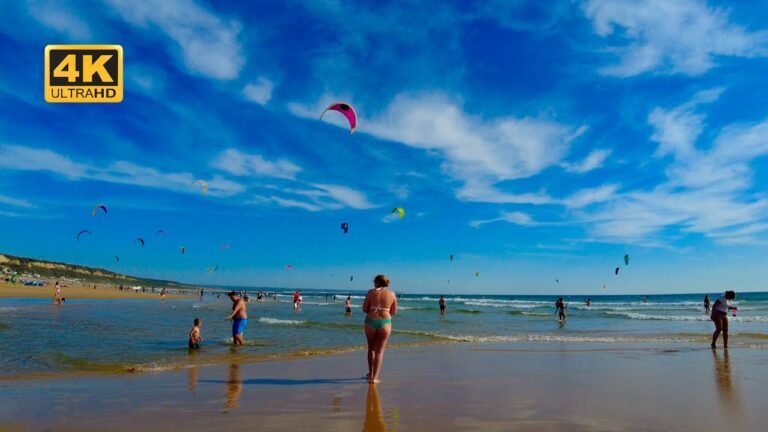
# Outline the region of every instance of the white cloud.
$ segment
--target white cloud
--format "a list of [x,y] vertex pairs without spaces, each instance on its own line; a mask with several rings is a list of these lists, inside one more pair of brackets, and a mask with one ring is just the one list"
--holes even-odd
[[87,174],[89,167],[85,165],[73,162],[68,158],[52,151],[45,149],[37,149],[28,147],[7,145],[0,145],[0,167],[11,170],[34,171],[46,171],[55,173],[71,179],[78,179],[83,177]]
[[324,192],[326,197],[347,207],[358,209],[368,209],[376,207],[376,206],[370,203],[364,193],[355,190],[344,186],[325,184],[313,184],[313,186]]
[[593,204],[605,202],[615,198],[618,189],[618,185],[608,184],[595,188],[583,189],[572,194],[561,202],[565,206],[569,208],[582,208]]
[[239,23],[225,21],[199,6],[192,0],[147,0],[143,1],[123,0],[104,0],[109,4],[130,24],[144,28],[158,28],[177,44],[181,51],[181,55],[186,66],[190,71],[207,77],[224,80],[233,79],[237,77],[245,61],[240,44],[237,39],[240,29]]
[[65,35],[74,41],[82,42],[91,39],[91,32],[89,26],[75,13],[60,2],[48,0],[28,0],[27,5],[29,13],[38,21],[45,26]]
[[595,149],[587,155],[585,159],[579,162],[574,163],[564,162],[560,164],[566,171],[574,173],[586,173],[601,167],[606,159],[612,154],[612,151],[607,149]]
[[291,199],[281,198],[274,195],[268,197],[256,195],[252,201],[246,202],[249,204],[254,204],[261,205],[273,203],[283,207],[287,207],[300,208],[308,211],[315,212],[321,211],[326,209],[324,206]]
[[0,205],[5,205],[23,208],[31,208],[36,207],[28,201],[23,199],[19,199],[11,197],[0,195]]
[[268,161],[258,154],[247,154],[235,149],[231,148],[224,151],[212,162],[212,166],[232,175],[239,176],[260,176],[287,179],[295,179],[297,173],[301,172],[301,168],[292,162],[286,160]]
[[255,83],[250,83],[245,86],[243,90],[243,95],[249,100],[263,106],[267,104],[271,98],[274,87],[274,83],[264,77],[260,77]]
[[[466,113],[460,105],[441,93],[429,93],[420,95],[404,94],[397,95],[380,115],[360,122],[366,125],[358,131],[416,148],[434,152],[444,159],[443,168],[450,176],[464,182],[464,186],[457,191],[457,196],[462,200],[486,202],[548,202],[550,198],[534,194],[516,195],[499,191],[494,185],[503,181],[532,177],[548,167],[559,163],[568,152],[571,142],[585,131],[586,127],[571,127],[546,118],[534,117],[501,117],[488,120]],[[317,118],[316,110],[295,103],[289,105],[289,110],[296,115],[311,118]],[[343,127],[348,127],[336,118],[333,123]],[[324,95],[323,104],[332,99]]]
[[765,194],[752,192],[753,181],[752,160],[768,155],[768,119],[753,125],[734,124],[724,127],[715,137],[711,145],[701,149],[696,143],[705,128],[705,117],[696,110],[703,103],[710,102],[720,94],[719,90],[696,94],[692,101],[670,110],[656,107],[648,118],[653,130],[652,139],[658,143],[657,155],[673,154],[675,158],[666,169],[667,180],[648,191],[634,190],[615,196],[593,212],[583,214],[585,220],[597,221],[590,226],[594,237],[622,242],[629,241],[646,241],[662,234],[671,235],[702,234],[724,244],[744,244],[754,240],[753,236],[764,232],[763,226],[768,223],[768,199]]
[[673,109],[669,110],[658,107],[652,110],[648,117],[649,124],[655,128],[650,140],[659,144],[655,155],[660,157],[672,154],[676,159],[683,160],[695,155],[695,143],[704,128],[704,116],[693,111],[698,105],[714,102],[723,91],[722,87],[698,92],[691,101]]
[[405,200],[409,197],[411,193],[410,189],[407,184],[400,184],[398,185],[390,185],[388,189],[390,193],[391,193],[399,200]]
[[538,205],[555,203],[555,200],[543,192],[518,194],[507,193],[499,190],[494,186],[484,182],[485,180],[477,180],[469,179],[456,193],[457,198],[466,201],[502,204],[533,204]]
[[504,212],[497,218],[485,220],[473,220],[468,224],[476,229],[485,224],[492,223],[500,221],[522,226],[534,226],[539,224],[532,219],[530,215],[520,212]]
[[283,207],[291,207],[300,208],[314,212],[325,210],[335,210],[344,208],[367,209],[377,207],[370,203],[364,193],[345,186],[326,184],[310,184],[311,189],[299,189],[270,187],[265,189],[271,189],[280,192],[270,196],[256,195],[248,204],[276,204]]
[[[0,145],[0,168],[19,171],[42,171],[62,176],[70,180],[90,180],[169,190],[179,192],[197,193],[198,188],[192,185],[196,178],[193,174],[184,172],[180,173],[166,172],[153,168],[139,165],[126,161],[118,161],[102,166],[98,166],[75,162],[50,150],[8,145]],[[217,176],[212,179],[205,179],[208,184],[208,194],[216,196],[230,196],[244,191],[244,186]]]
[[730,22],[727,10],[708,6],[704,0],[586,0],[583,6],[586,16],[591,20],[595,33],[603,38],[622,39],[624,43],[611,48],[620,58],[618,64],[602,69],[603,74],[625,77],[653,71],[664,73],[680,73],[690,75],[700,75],[715,66],[716,56],[755,57],[766,56],[768,35],[765,31],[751,32]]

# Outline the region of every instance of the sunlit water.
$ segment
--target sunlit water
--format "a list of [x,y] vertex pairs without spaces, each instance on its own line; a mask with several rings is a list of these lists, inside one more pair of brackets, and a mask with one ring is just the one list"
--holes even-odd
[[[303,306],[297,311],[293,310],[289,292],[274,299],[249,303],[249,323],[245,333],[246,346],[231,349],[230,322],[224,320],[232,308],[227,296],[206,295],[203,301],[195,300],[84,300],[70,299],[66,305],[55,306],[42,299],[0,299],[0,377],[21,376],[78,371],[160,370],[198,364],[212,364],[238,359],[246,361],[279,356],[310,355],[361,348],[365,343],[362,328],[362,294],[351,296],[354,304],[352,318],[344,317],[343,295],[334,304],[331,295],[326,303],[325,295],[305,292]],[[648,296],[646,304],[641,296],[610,296],[592,297],[592,307],[584,305],[584,297],[565,298],[569,305],[568,321],[562,326],[554,313],[554,296],[447,296],[448,312],[440,317],[436,295],[406,295],[401,299],[391,344],[464,343],[486,342],[512,343],[519,341],[561,344],[593,343],[629,347],[634,343],[707,343],[713,327],[702,307],[703,294]],[[731,346],[763,349],[768,347],[768,293],[739,294],[737,318],[731,317]],[[203,319],[203,349],[195,354],[186,350],[187,335],[195,318]]]

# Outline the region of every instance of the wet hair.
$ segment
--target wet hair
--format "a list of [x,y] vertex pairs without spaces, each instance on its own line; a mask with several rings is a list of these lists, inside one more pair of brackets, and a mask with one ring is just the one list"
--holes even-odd
[[729,290],[725,292],[725,298],[729,300],[732,300],[736,298],[736,294],[733,290]]
[[377,275],[374,279],[374,286],[378,288],[379,287],[388,287],[390,283],[389,279],[384,275],[380,274],[381,275]]
[[228,295],[229,297],[233,297],[238,296],[238,293],[234,291],[231,291]]
[[198,318],[197,317],[194,321],[194,325],[197,326],[200,324],[200,319]]

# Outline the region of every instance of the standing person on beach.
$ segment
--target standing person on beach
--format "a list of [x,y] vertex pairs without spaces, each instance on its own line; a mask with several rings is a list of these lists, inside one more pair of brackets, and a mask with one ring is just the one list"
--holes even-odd
[[364,329],[368,344],[367,358],[368,362],[368,371],[367,378],[369,383],[379,383],[379,375],[387,342],[391,334],[391,327],[392,317],[397,311],[397,298],[394,292],[387,289],[391,281],[384,275],[377,275],[374,280],[374,288],[368,291],[363,304],[363,311],[366,315]]
[[198,318],[196,318],[193,323],[193,327],[190,331],[189,336],[188,346],[190,350],[200,350],[200,343],[202,340],[200,325],[201,327],[202,321]]
[[204,291],[201,287],[200,292],[200,302],[203,302]]
[[229,292],[229,298],[233,302],[232,313],[226,318],[233,321],[232,327],[233,345],[243,345],[244,341],[243,334],[247,324],[248,320],[246,307],[246,303],[235,291]]
[[566,311],[567,307],[564,302],[562,297],[561,297],[555,302],[555,306],[556,310],[555,313],[558,313],[560,322],[565,322],[566,320]]
[[443,295],[441,295],[439,300],[438,303],[439,303],[440,315],[445,315],[446,311],[446,302]]
[[351,307],[351,298],[352,297],[348,296],[345,302],[345,315],[346,317],[350,317],[352,312]]
[[736,297],[735,292],[731,290],[724,292],[724,295],[719,297],[715,302],[712,308],[711,318],[715,325],[715,330],[712,339],[711,348],[716,348],[716,342],[721,332],[723,336],[723,344],[724,348],[728,348],[728,320],[727,315],[729,311],[734,310],[734,316],[737,309],[732,302]]
[[166,297],[167,293],[165,288],[162,288],[161,293],[160,291],[161,300],[163,303],[166,299]]
[[299,291],[298,290],[293,293],[293,308],[296,309],[299,307],[301,296]]
[[705,314],[710,313],[710,300],[708,295],[705,295],[704,300],[704,304]]
[[62,296],[61,291],[61,286],[59,281],[56,281],[55,283],[54,304],[61,304],[61,300]]

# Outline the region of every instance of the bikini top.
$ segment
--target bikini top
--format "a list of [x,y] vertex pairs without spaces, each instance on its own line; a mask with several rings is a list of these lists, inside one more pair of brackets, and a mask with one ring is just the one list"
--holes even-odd
[[[390,309],[391,308],[387,308],[378,306],[370,306],[369,304],[369,310],[372,311],[387,311],[387,313]],[[378,291],[384,288],[379,287],[381,288],[374,288],[374,291]]]

